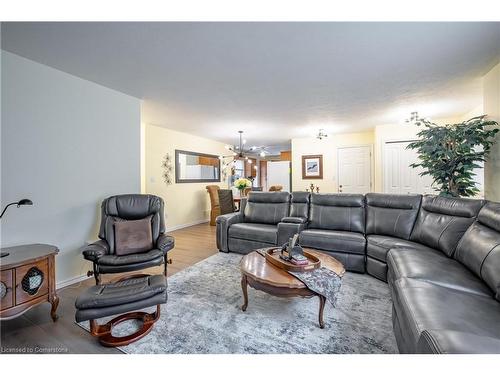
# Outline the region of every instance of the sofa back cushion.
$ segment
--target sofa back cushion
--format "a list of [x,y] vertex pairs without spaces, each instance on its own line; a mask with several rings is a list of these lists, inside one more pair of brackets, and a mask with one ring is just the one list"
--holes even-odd
[[311,199],[309,221],[308,228],[317,229],[338,230],[365,233],[365,203],[364,196],[360,194],[311,194]]
[[407,240],[409,238],[417,217],[422,197],[421,195],[413,194],[402,195],[386,194],[370,193],[366,195],[366,233],[370,234],[385,235],[399,238]]
[[418,242],[433,248],[440,250],[448,256],[451,257],[455,251],[458,243],[465,232],[475,220],[480,209],[484,202],[482,200],[459,198],[451,198],[431,195],[427,195],[422,198],[422,202],[415,226],[410,237],[412,241]]
[[281,221],[282,218],[289,215],[290,195],[288,192],[257,192],[253,191],[249,193],[244,210],[244,221],[248,222],[268,224],[276,224]]
[[295,217],[301,217],[308,218],[309,214],[310,193],[306,192],[293,192],[291,196],[291,202],[290,215],[288,216]]
[[480,211],[477,219],[466,232],[457,247],[454,257],[479,277],[492,289],[496,299],[500,301],[500,203],[488,202]]

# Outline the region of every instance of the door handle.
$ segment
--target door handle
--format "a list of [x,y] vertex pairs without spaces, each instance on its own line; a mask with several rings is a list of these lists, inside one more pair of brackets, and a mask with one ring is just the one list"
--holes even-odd
[[338,192],[342,193],[342,185],[339,185],[339,187]]

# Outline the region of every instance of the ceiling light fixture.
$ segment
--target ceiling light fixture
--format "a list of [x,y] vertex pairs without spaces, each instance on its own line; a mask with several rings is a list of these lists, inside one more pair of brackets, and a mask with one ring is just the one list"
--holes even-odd
[[239,135],[239,141],[237,145],[231,145],[233,146],[226,145],[225,149],[232,151],[232,155],[221,156],[222,159],[231,157],[236,159],[243,158],[250,163],[249,157],[255,157],[257,153],[260,157],[264,158],[269,152],[265,148],[264,146],[252,146],[247,149],[243,146],[248,142],[243,138],[243,131],[238,131]]
[[316,137],[317,139],[322,140],[323,138],[327,138],[328,136],[324,130],[325,129],[319,129],[318,133]]

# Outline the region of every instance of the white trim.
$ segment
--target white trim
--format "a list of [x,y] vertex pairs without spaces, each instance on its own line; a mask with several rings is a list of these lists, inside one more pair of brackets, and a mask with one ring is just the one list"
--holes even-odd
[[79,282],[84,281],[92,277],[93,276],[88,276],[85,274],[83,275],[77,276],[66,280],[60,281],[56,283],[56,290],[58,290],[65,287]]
[[171,226],[166,228],[166,232],[170,232],[181,229],[189,227],[200,224],[207,223],[209,222],[209,219],[204,219],[185,224],[175,225],[177,226]]
[[337,193],[339,190],[339,150],[343,149],[354,148],[368,147],[370,151],[370,192],[374,192],[375,185],[374,180],[375,165],[374,150],[374,143],[369,143],[367,144],[360,144],[344,146],[337,147],[336,157],[337,159],[336,183],[337,185]]

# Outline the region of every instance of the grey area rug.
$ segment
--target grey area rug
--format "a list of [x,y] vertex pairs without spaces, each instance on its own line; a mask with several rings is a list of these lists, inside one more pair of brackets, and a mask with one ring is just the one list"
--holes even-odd
[[[162,306],[160,318],[149,335],[134,343],[120,348],[123,352],[131,354],[170,353],[271,353],[275,354],[286,353],[320,354],[327,353],[398,353],[392,328],[390,292],[386,284],[368,275],[348,273],[344,276],[336,308],[327,303],[324,310],[325,329],[319,329],[318,322],[319,299],[285,298],[274,297],[248,287],[249,303],[246,313],[241,311],[242,297],[239,266],[241,255],[219,253],[168,278],[168,303]],[[112,331],[115,336],[126,335],[136,328],[134,321],[121,323]],[[79,325],[88,330],[88,321]]]

